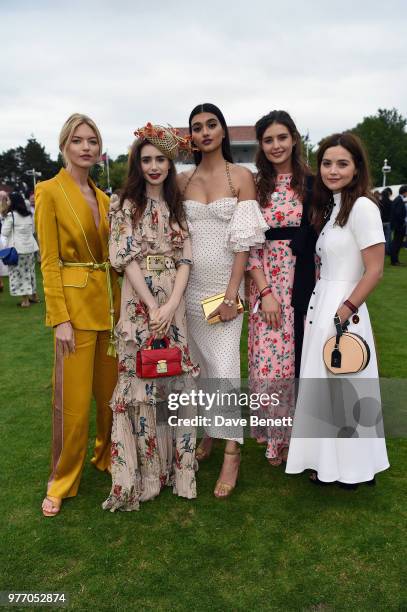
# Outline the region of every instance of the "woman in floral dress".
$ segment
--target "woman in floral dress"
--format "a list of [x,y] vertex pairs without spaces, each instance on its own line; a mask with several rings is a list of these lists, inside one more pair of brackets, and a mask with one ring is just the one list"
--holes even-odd
[[[250,285],[250,308],[248,346],[250,388],[252,393],[279,393],[279,406],[263,405],[258,416],[265,418],[292,417],[295,400],[295,389],[294,380],[299,374],[304,318],[315,281],[314,247],[315,235],[309,224],[308,213],[312,184],[312,179],[301,155],[301,138],[291,117],[285,111],[273,111],[256,122],[256,135],[259,145],[256,161],[258,170],[257,179],[258,198],[265,220],[269,227],[264,247],[251,250],[248,265],[252,281]],[[266,456],[272,465],[280,465],[287,457],[291,428],[287,419],[281,427],[253,428],[253,435],[260,443],[267,442]]]
[[[119,359],[119,379],[111,401],[113,413],[112,442],[112,489],[102,508],[112,510],[138,510],[139,502],[155,498],[165,484],[173,487],[173,492],[181,497],[196,498],[195,465],[195,432],[193,427],[169,427],[166,403],[170,382],[184,389],[189,387],[199,369],[191,362],[187,342],[184,299],[183,295],[188,278],[191,262],[191,247],[184,220],[180,194],[176,185],[174,159],[182,142],[172,130],[149,124],[135,133],[139,137],[132,147],[129,159],[129,175],[120,198],[112,195],[111,209],[110,258],[113,266],[124,273],[120,319],[116,329]],[[145,346],[153,334],[155,338],[168,337],[170,347],[181,348],[183,375],[177,378],[141,379],[136,376],[136,353]],[[186,414],[177,416],[193,416],[187,407]]]

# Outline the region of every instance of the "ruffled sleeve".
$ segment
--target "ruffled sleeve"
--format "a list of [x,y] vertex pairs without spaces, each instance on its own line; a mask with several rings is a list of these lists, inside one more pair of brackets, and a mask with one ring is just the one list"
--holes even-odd
[[265,239],[264,232],[269,228],[263,217],[258,204],[256,200],[246,200],[238,202],[231,218],[226,235],[226,247],[233,252],[249,251],[251,247],[258,248],[264,243]]
[[138,258],[141,254],[141,247],[142,237],[139,228],[133,228],[131,211],[129,202],[125,201],[121,209],[118,195],[112,195],[110,203],[110,209],[109,213],[110,221],[109,248],[109,255],[111,264],[117,271],[121,272],[132,261]]

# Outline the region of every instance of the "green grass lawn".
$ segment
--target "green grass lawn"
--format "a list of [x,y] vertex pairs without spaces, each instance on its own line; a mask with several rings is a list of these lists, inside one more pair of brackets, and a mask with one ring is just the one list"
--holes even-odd
[[[407,598],[402,586],[405,564],[405,491],[407,460],[407,441],[393,438],[387,441],[392,468],[379,476],[377,488],[362,487],[352,492],[311,486],[306,475],[286,476],[282,468],[271,468],[264,458],[264,449],[250,440],[245,444],[239,485],[230,499],[217,501],[212,493],[222,458],[220,446],[208,462],[202,465],[198,475],[198,499],[190,501],[177,498],[167,489],[155,500],[142,505],[140,512],[110,514],[100,508],[110,489],[109,477],[86,465],[78,497],[66,502],[59,517],[44,520],[40,510],[49,468],[52,333],[44,327],[43,303],[26,310],[18,309],[6,290],[0,297],[1,329],[1,385],[0,389],[2,452],[1,543],[1,567],[0,590],[68,592],[71,609],[80,610],[261,610],[290,611],[407,610]],[[381,376],[406,378],[407,348],[406,313],[407,269],[386,267],[384,280],[368,302],[380,357]],[[245,377],[247,364],[242,340],[242,373]]]

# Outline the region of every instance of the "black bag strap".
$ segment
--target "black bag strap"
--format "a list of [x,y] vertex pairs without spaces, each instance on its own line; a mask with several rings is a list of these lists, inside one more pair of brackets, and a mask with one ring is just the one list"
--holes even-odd
[[349,325],[349,320],[345,321],[342,325],[339,315],[335,312],[334,321],[334,322],[336,330],[336,341],[335,348],[338,348],[339,344],[340,338],[347,329]]
[[336,337],[334,349],[332,350],[331,357],[331,367],[337,368],[341,368],[342,358],[339,346],[341,337],[346,330],[349,324],[349,320],[342,324],[339,315],[335,312],[334,321],[336,332]]

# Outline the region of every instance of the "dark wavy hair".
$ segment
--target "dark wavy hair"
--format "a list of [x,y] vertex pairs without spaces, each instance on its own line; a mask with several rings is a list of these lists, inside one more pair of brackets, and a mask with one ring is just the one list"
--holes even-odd
[[18,192],[12,192],[9,196],[10,204],[7,212],[16,212],[24,217],[28,216],[32,214],[30,210],[28,210],[24,199],[22,195]]
[[317,173],[314,184],[311,214],[313,223],[318,232],[323,227],[328,206],[332,199],[332,191],[327,188],[322,181],[320,169],[325,152],[330,148],[337,146],[341,146],[347,150],[351,155],[356,168],[356,173],[352,180],[341,192],[341,205],[339,213],[336,219],[336,224],[341,227],[347,223],[350,213],[355,202],[358,198],[363,196],[369,198],[372,202],[378,206],[378,203],[371,193],[371,183],[367,155],[361,140],[351,132],[345,132],[341,133],[336,133],[324,139],[320,144],[317,154]]
[[[203,103],[195,107],[190,114],[189,119],[189,131],[192,136],[192,118],[198,114],[206,112],[215,115],[224,129],[225,135],[222,142],[222,152],[224,159],[233,164],[233,158],[231,150],[229,133],[226,121],[220,109],[216,105],[209,103]],[[195,164],[198,166],[202,159],[202,153],[198,150],[193,152]]]
[[[132,217],[134,226],[139,222],[145,210],[147,204],[146,187],[146,182],[141,167],[141,152],[144,145],[152,143],[145,139],[138,139],[133,144],[130,151],[128,161],[128,174],[124,185],[120,195],[120,207],[123,207],[123,203],[127,199],[132,202],[133,206],[132,211]],[[186,228],[184,210],[182,204],[181,194],[177,185],[175,163],[169,159],[169,171],[163,185],[163,195],[169,209],[169,221],[171,228],[174,222],[178,223],[181,228]]]
[[301,137],[293,120],[287,112],[282,110],[273,110],[257,121],[255,125],[256,137],[258,141],[258,148],[256,154],[255,162],[258,170],[256,180],[259,202],[262,207],[266,207],[271,193],[275,191],[277,173],[273,165],[267,158],[262,148],[262,140],[264,133],[269,126],[275,123],[284,125],[288,130],[295,143],[292,150],[292,155],[291,159],[293,174],[291,186],[297,193],[302,200],[305,196],[306,182],[306,177],[311,175],[311,171],[306,164],[303,159]]

